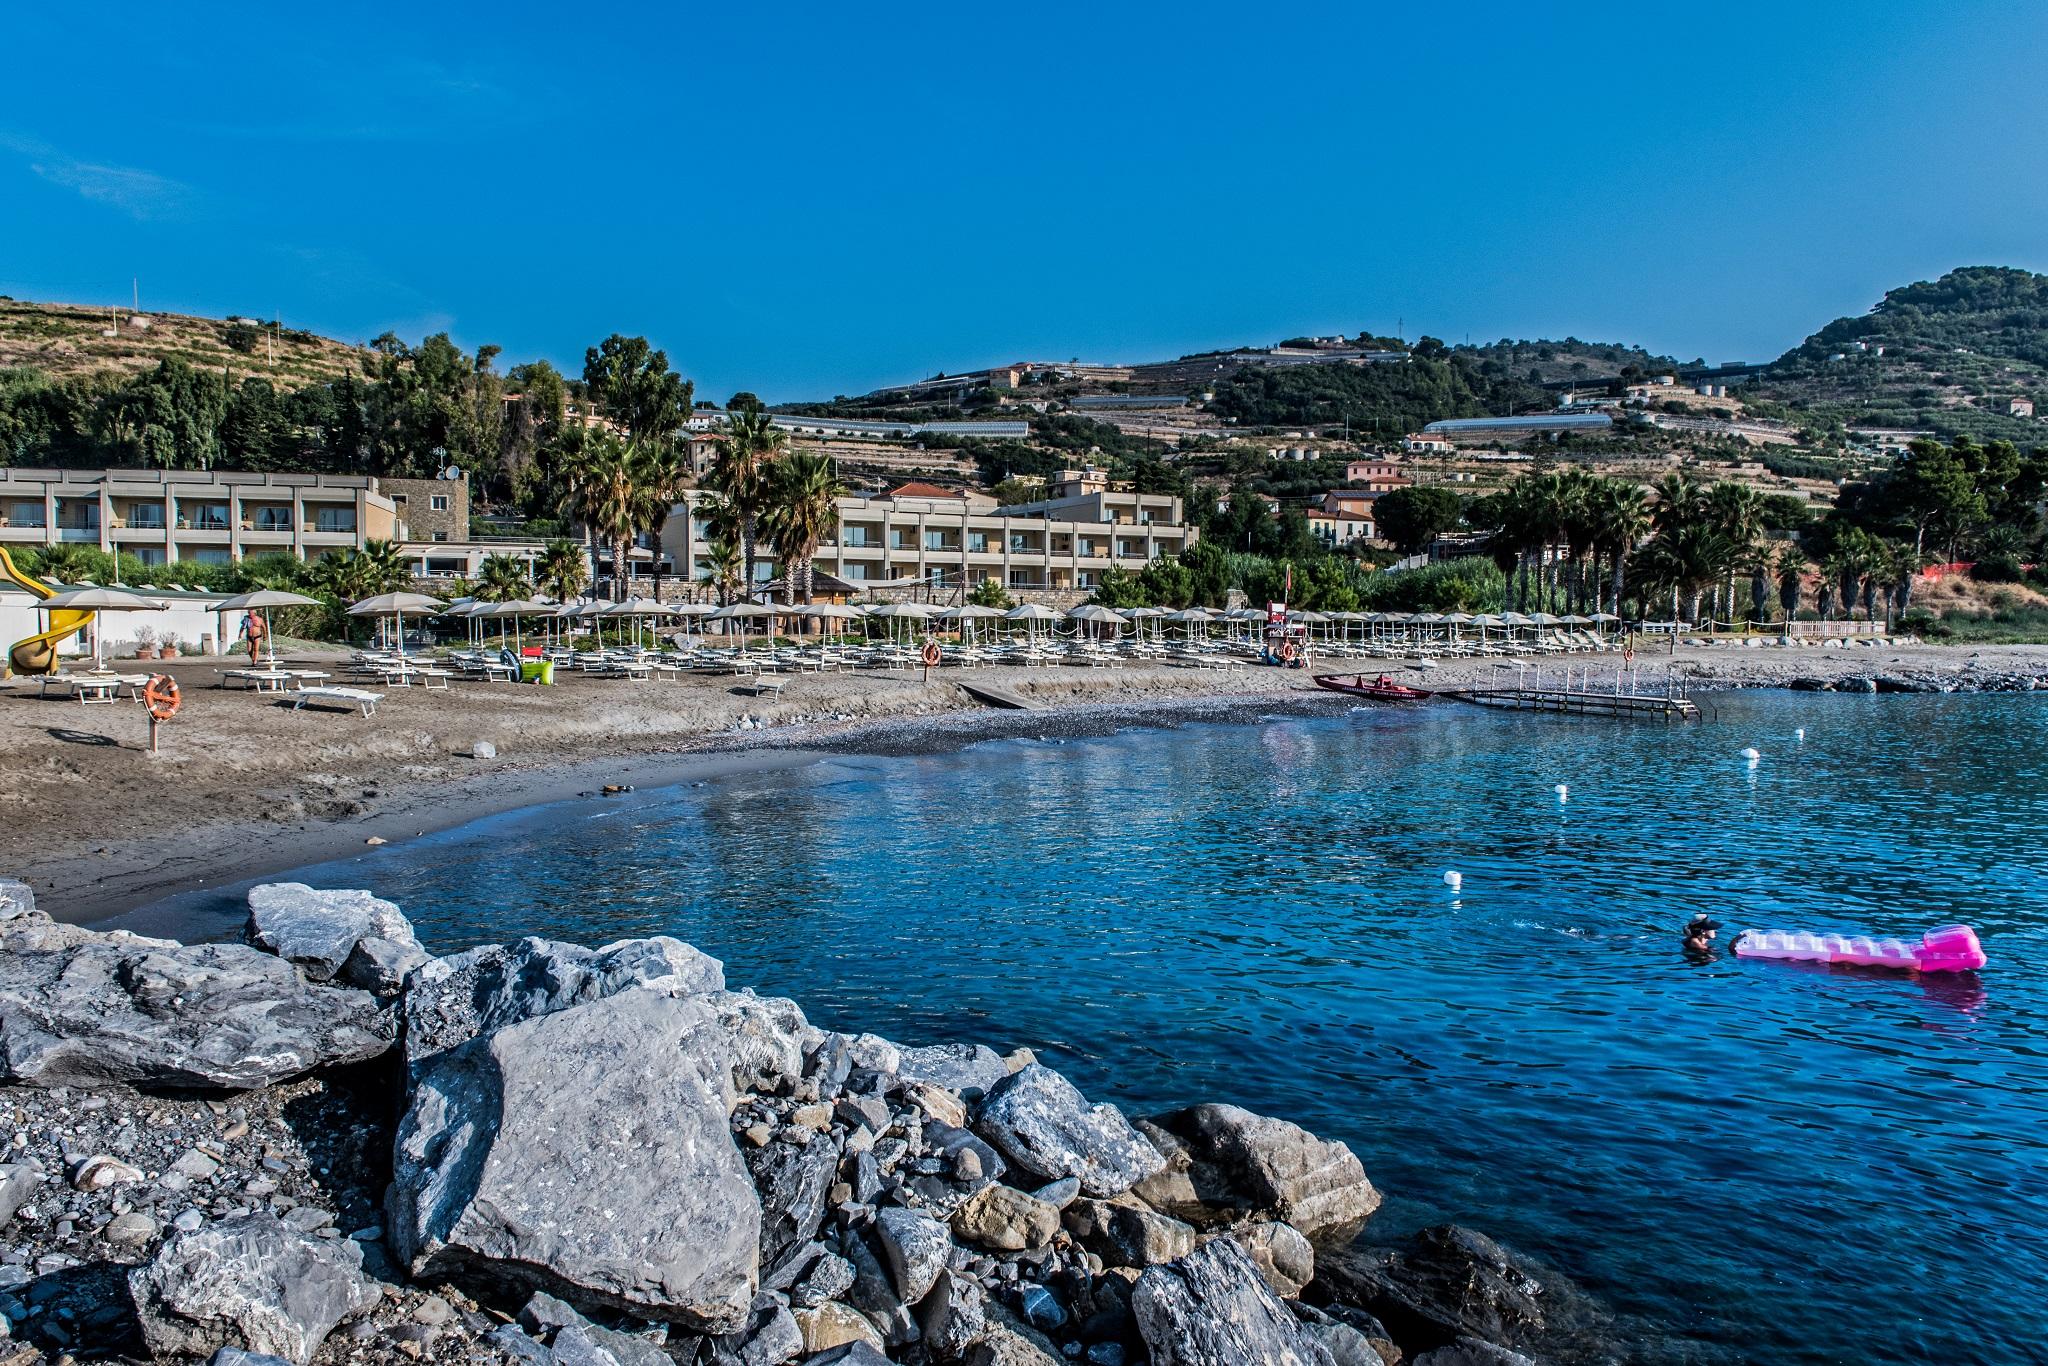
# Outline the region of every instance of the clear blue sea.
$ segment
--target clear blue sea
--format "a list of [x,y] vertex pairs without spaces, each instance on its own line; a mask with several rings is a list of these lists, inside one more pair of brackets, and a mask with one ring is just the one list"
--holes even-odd
[[[317,884],[368,887],[401,903],[438,950],[535,932],[594,942],[661,931],[723,957],[733,983],[799,998],[817,1022],[898,1037],[1030,1045],[1090,1091],[1135,1111],[1209,1098],[1237,1102],[1349,1141],[1390,1199],[1377,1233],[1457,1218],[1539,1255],[1698,1361],[1959,1363],[2041,1361],[2039,1303],[2048,1275],[2048,700],[2024,697],[1854,697],[1754,694],[1719,698],[1717,719],[1692,726],[1507,716],[1445,706],[1123,733],[1103,739],[993,741],[935,757],[863,758],[514,814],[302,873]],[[1983,974],[1938,980],[1680,957],[1677,927],[1697,910],[1742,925],[1909,934],[1958,919],[1978,926],[1993,963]],[[182,907],[231,919],[240,913],[211,893]]]

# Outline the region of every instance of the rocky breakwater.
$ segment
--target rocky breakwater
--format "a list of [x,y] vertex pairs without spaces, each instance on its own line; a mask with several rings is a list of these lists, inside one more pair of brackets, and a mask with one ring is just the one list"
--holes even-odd
[[54,924],[16,883],[0,888],[0,1287],[0,1365],[101,1357],[259,1365],[419,1361],[574,1366],[779,1366],[783,1363],[1182,1366],[1516,1363],[1551,1354],[1550,1309],[1567,1291],[1481,1236],[1447,1226],[1390,1249],[1354,1242],[1381,1201],[1356,1156],[1283,1120],[1213,1104],[1132,1120],[1020,1050],[902,1044],[815,1028],[795,1002],[728,989],[720,963],[671,938],[633,939],[595,949],[534,938],[430,958],[397,908],[366,894],[279,884],[254,890],[245,943],[191,946]]

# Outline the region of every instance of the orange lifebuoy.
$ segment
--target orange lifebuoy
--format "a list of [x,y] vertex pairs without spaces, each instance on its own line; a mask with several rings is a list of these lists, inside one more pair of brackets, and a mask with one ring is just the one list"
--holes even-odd
[[940,647],[936,641],[927,641],[923,647],[921,657],[924,665],[928,668],[938,666],[941,659],[941,652]]
[[152,718],[158,721],[167,721],[175,715],[180,705],[180,692],[176,681],[168,675],[158,673],[150,678],[143,691],[143,697]]
[[1298,659],[1300,652],[1298,647],[1293,641],[1287,641],[1281,645],[1280,656],[1283,662],[1291,663]]

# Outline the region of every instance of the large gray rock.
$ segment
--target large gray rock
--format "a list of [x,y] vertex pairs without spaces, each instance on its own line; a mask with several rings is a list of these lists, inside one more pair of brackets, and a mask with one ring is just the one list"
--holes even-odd
[[284,1358],[265,1353],[252,1353],[230,1347],[223,1347],[208,1359],[207,1366],[291,1366]]
[[1176,1260],[1190,1253],[1196,1245],[1196,1231],[1185,1222],[1146,1208],[1083,1198],[1064,1210],[1063,1223],[1084,1246],[1100,1255],[1107,1266],[1142,1268]]
[[38,1162],[30,1161],[0,1165],[0,1226],[5,1226],[28,1200],[47,1176]]
[[1035,1062],[995,1084],[977,1109],[973,1128],[1016,1167],[1046,1182],[1076,1176],[1087,1194],[1100,1198],[1118,1195],[1136,1183],[1163,1170],[1166,1160],[1115,1107],[1105,1104],[1090,1106],[1069,1080]]
[[170,1238],[152,1262],[130,1273],[129,1286],[146,1346],[157,1357],[201,1356],[227,1346],[273,1355],[303,1366],[338,1322],[376,1301],[376,1286],[361,1274],[361,1248],[350,1239],[314,1239],[265,1212],[225,1220]]
[[805,1248],[821,1227],[828,1209],[827,1195],[836,1177],[840,1150],[829,1136],[818,1134],[802,1145],[774,1142],[745,1156],[759,1194],[761,1241],[760,1265],[765,1273],[782,1267],[790,1256]]
[[41,911],[0,922],[0,1080],[43,1086],[120,1086],[147,1089],[248,1089],[280,1081],[323,1066],[369,1059],[391,1047],[390,1021],[372,996],[356,990],[307,984],[290,963],[247,946],[227,944],[189,946],[120,932],[101,933],[50,921]]
[[704,998],[731,1039],[733,1055],[732,1081],[736,1093],[787,1094],[804,1075],[804,1056],[824,1039],[824,1032],[810,1025],[797,1003],[786,998],[757,996],[751,992],[713,991]]
[[409,982],[402,1004],[404,1050],[408,1065],[416,1069],[428,1058],[508,1025],[545,1016],[655,982],[679,996],[724,990],[723,965],[683,942],[663,936],[618,942],[596,949],[531,936],[508,945],[484,946],[426,963]]
[[953,1246],[945,1226],[926,1215],[902,1207],[886,1207],[877,1212],[876,1232],[899,1299],[911,1306],[925,1298],[946,1266]]
[[1134,1193],[1157,1209],[1204,1228],[1250,1220],[1279,1220],[1291,1225],[1312,1240],[1343,1243],[1355,1235],[1382,1201],[1357,1159],[1342,1142],[1320,1140],[1299,1126],[1228,1105],[1202,1104],[1139,1121],[1138,1127],[1166,1158],[1165,1169],[1137,1184]]
[[592,1323],[567,1304],[543,1292],[534,1294],[518,1313],[518,1325],[527,1333],[548,1343],[556,1366],[674,1366],[671,1357],[653,1342]]
[[1238,1366],[1255,1361],[1263,1366],[1335,1366],[1330,1354],[1270,1291],[1243,1248],[1230,1239],[1215,1239],[1181,1260],[1145,1270],[1132,1291],[1132,1310],[1153,1366]]
[[717,1334],[744,1326],[757,1281],[761,1213],[752,1183],[730,1136],[722,1091],[732,1067],[725,1033],[705,1003],[642,988],[511,1025],[430,1058],[418,1075],[396,1142],[387,1218],[394,1252],[417,1276],[463,1271],[536,1285],[574,1304],[612,1307]]
[[0,878],[0,921],[11,920],[35,911],[36,906],[33,891],[29,884],[15,879]]
[[904,1080],[926,1082],[952,1092],[974,1089],[987,1091],[1010,1074],[1001,1056],[985,1045],[940,1044],[901,1049],[897,1072]]
[[1383,1330],[1372,1335],[1359,1326],[1308,1306],[1297,1303],[1290,1306],[1306,1331],[1328,1350],[1337,1366],[1387,1366],[1386,1360],[1373,1343],[1374,1336],[1385,1342]]
[[261,884],[248,892],[249,917],[244,934],[249,943],[293,962],[313,981],[338,980],[383,995],[393,994],[402,986],[406,974],[429,959],[407,918],[396,905],[362,890],[321,890],[302,883]]
[[1484,1234],[1455,1225],[1442,1225],[1420,1231],[1399,1249],[1355,1247],[1323,1254],[1318,1260],[1316,1293],[1338,1303],[1363,1308],[1383,1322],[1404,1345],[1435,1347],[1470,1338],[1516,1348],[1541,1342],[1547,1330],[1546,1311],[1553,1294],[1537,1272]]

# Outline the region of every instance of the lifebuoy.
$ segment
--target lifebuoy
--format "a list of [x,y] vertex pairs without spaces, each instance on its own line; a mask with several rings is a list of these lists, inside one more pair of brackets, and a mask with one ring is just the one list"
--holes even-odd
[[152,718],[158,721],[167,721],[175,715],[180,705],[180,692],[176,681],[168,675],[158,673],[150,678],[143,691],[143,697]]
[[928,668],[938,666],[941,659],[941,649],[936,641],[927,641],[923,647],[921,657],[924,665]]
[[1280,651],[1280,656],[1283,662],[1291,663],[1298,659],[1300,652],[1298,647],[1293,641],[1287,641],[1282,644]]

